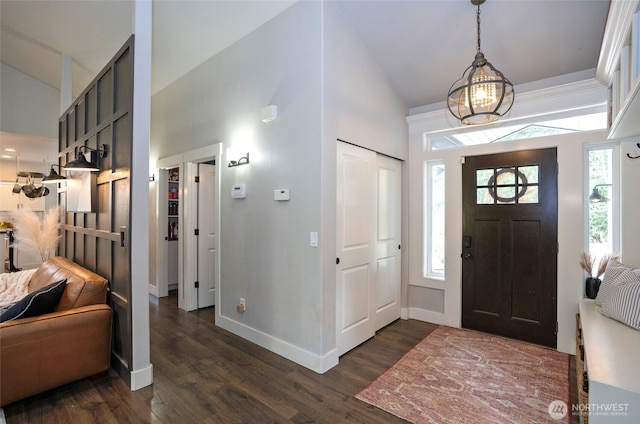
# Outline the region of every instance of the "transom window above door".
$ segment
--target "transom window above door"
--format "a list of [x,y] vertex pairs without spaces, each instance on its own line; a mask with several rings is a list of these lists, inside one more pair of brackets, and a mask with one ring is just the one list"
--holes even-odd
[[508,204],[535,204],[539,202],[539,165],[530,165],[528,166],[520,166],[480,169],[476,169],[476,204],[481,205]]
[[602,110],[594,111],[576,116],[563,117],[556,119],[537,119],[515,124],[492,125],[481,129],[457,129],[428,136],[430,150],[440,150],[485,144],[506,142],[538,137],[544,137],[562,134],[603,129],[607,127],[607,115],[606,110],[603,106]]

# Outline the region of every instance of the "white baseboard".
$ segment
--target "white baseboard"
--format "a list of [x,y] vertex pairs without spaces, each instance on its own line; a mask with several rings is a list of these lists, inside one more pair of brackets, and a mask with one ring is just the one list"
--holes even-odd
[[409,310],[410,309],[402,307],[404,308],[401,308],[400,318],[404,320],[410,319],[409,318]]
[[407,319],[414,319],[435,324],[458,328],[461,326],[456,322],[452,322],[448,319],[444,313],[441,313],[418,308],[411,307],[407,309]]
[[315,372],[322,374],[338,364],[338,357],[337,350],[334,349],[326,354],[321,356],[300,348],[289,343],[235,321],[227,317],[218,315],[215,324],[226,330],[231,332],[264,348],[286,358]]
[[130,373],[131,379],[130,387],[133,392],[137,390],[148,386],[153,383],[153,365],[149,364],[148,366],[142,369],[133,371]]
[[148,290],[149,294],[150,294],[156,297],[159,297],[158,292],[158,287],[150,284],[148,286]]

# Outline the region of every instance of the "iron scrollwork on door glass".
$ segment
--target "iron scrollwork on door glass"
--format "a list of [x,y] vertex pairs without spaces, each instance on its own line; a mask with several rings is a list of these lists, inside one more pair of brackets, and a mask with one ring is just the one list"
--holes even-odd
[[476,203],[480,205],[505,204],[535,204],[539,202],[539,165],[529,165],[527,166],[520,166],[493,168],[476,170]]

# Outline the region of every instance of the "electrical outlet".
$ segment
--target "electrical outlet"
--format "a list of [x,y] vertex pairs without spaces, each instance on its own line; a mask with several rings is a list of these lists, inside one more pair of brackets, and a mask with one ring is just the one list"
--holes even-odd
[[245,312],[246,308],[245,300],[244,298],[240,298],[239,304],[237,306],[237,311],[238,313],[242,313]]

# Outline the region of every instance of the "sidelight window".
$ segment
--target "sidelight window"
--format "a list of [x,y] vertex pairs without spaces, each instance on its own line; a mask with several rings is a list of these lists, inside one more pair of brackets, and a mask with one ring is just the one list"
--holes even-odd
[[445,166],[443,161],[427,161],[425,165],[425,215],[424,260],[425,268],[424,273],[425,277],[429,277],[444,278],[445,262]]
[[594,147],[587,150],[587,186],[588,192],[587,201],[588,221],[587,225],[588,245],[588,251],[595,257],[601,257],[610,253],[619,252],[619,241],[617,236],[617,229],[619,225],[616,213],[619,203],[619,199],[614,185],[616,173],[615,169],[617,164],[616,155],[617,146],[608,145],[603,147]]

